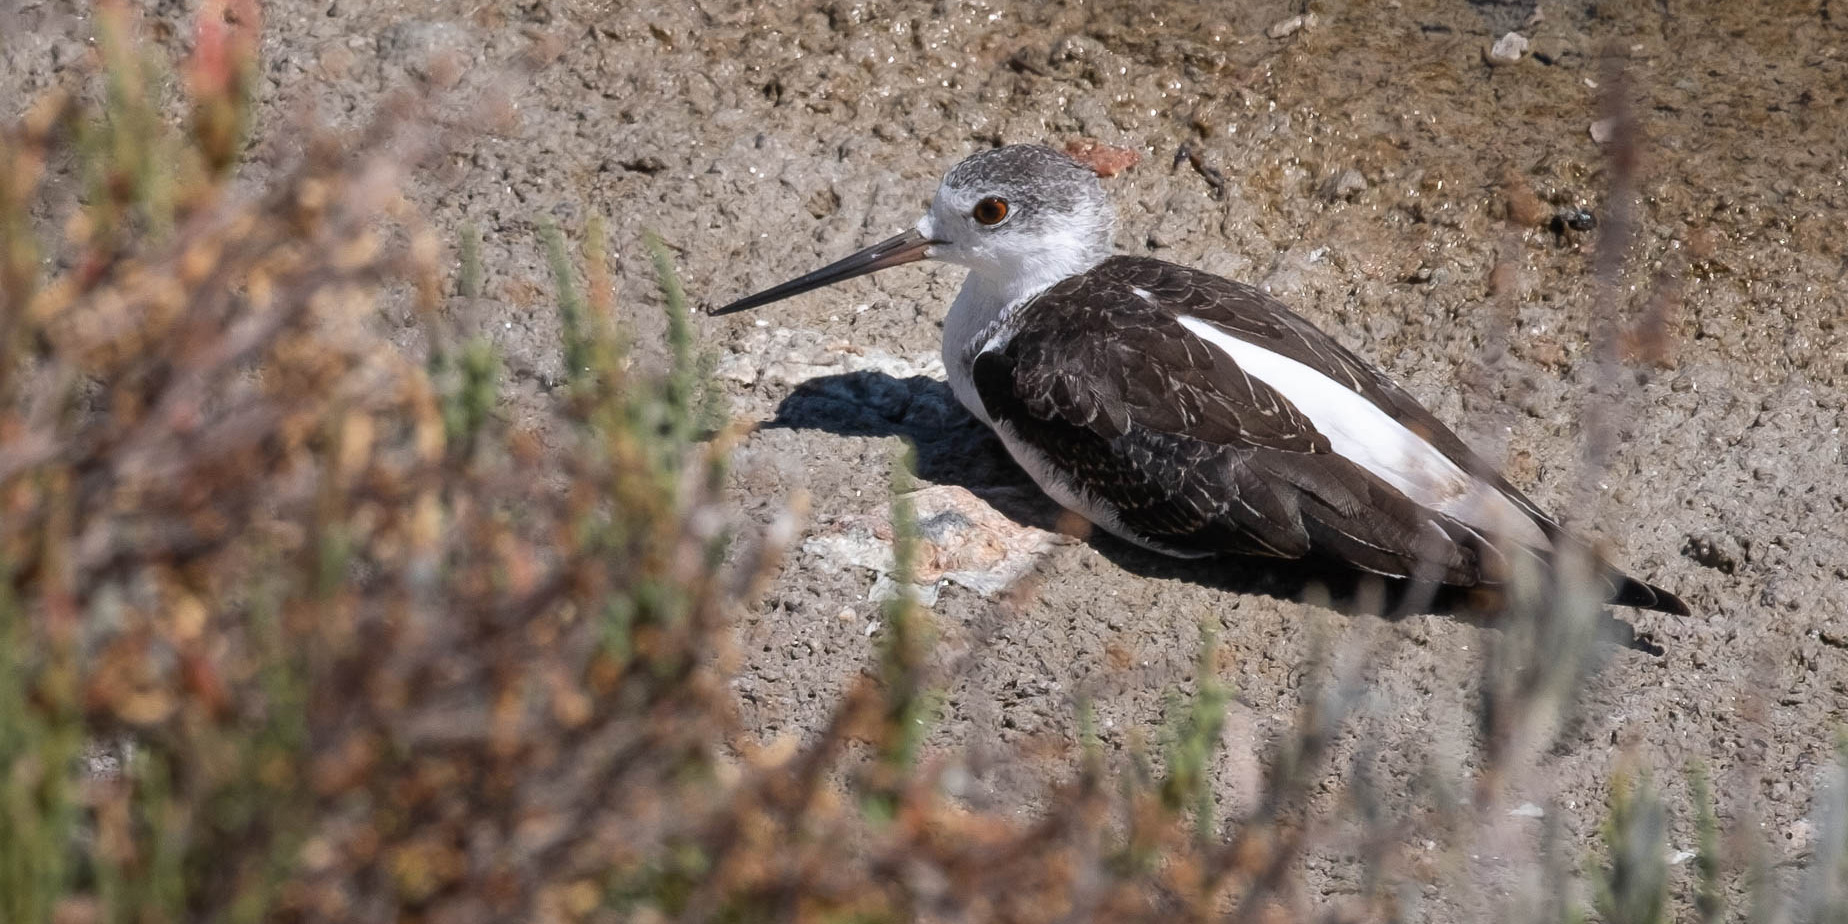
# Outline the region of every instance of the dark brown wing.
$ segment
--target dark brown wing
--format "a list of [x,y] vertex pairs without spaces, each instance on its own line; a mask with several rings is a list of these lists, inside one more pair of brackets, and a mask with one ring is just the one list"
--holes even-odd
[[1564,535],[1563,531],[1546,513],[1504,479],[1447,426],[1388,377],[1263,291],[1216,275],[1147,258],[1118,257],[1108,261],[1111,277],[1150,293],[1161,305],[1215,324],[1243,340],[1316,369],[1357,392],[1450,458],[1459,468],[1489,482],[1527,513],[1550,539]]
[[[1551,517],[1511,484],[1412,396],[1379,371],[1276,300],[1257,289],[1218,276],[1146,258],[1113,257],[1113,273],[1131,285],[1141,288],[1162,304],[1210,322],[1247,341],[1316,369],[1347,385],[1427,441],[1464,470],[1487,482],[1524,511],[1558,549],[1571,545],[1588,552],[1577,539],[1564,531]],[[1612,603],[1689,616],[1687,606],[1673,593],[1603,565]]]
[[[1466,526],[1418,505],[1331,449],[1328,441],[1290,402],[1179,325],[1172,310],[1135,278],[1095,272],[1060,284],[1014,313],[1007,342],[975,357],[974,379],[989,418],[1067,477],[1067,486],[1115,510],[1125,531],[1146,542],[1181,553],[1241,552],[1296,558],[1315,552],[1366,571],[1411,578],[1423,564],[1445,583],[1471,585],[1482,579],[1483,538]],[[1057,307],[1066,299],[1081,299],[1086,308],[1082,326]]]
[[[1471,451],[1451,430],[1389,379],[1260,290],[1203,272],[1144,258],[1116,257],[1085,274],[1062,282],[1014,312],[1005,344],[975,357],[975,384],[990,418],[1069,477],[1070,487],[1116,509],[1126,532],[1180,553],[1241,552],[1296,558],[1313,552],[1371,572],[1399,577],[1426,576],[1468,587],[1502,572],[1496,553],[1476,530],[1414,502],[1331,449],[1329,441],[1285,398],[1178,324],[1180,314],[1206,320],[1242,339],[1317,369],[1354,389],[1458,464],[1503,491],[1554,541],[1572,541],[1554,522]],[[1674,595],[1611,570],[1612,602],[1686,613]],[[1083,303],[1082,320],[1057,306]]]

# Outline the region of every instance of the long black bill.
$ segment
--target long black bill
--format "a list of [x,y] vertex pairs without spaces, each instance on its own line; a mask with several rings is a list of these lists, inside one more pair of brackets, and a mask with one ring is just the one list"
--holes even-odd
[[934,242],[926,239],[914,228],[820,269],[709,312],[715,316],[747,310],[882,269],[924,259],[928,247]]

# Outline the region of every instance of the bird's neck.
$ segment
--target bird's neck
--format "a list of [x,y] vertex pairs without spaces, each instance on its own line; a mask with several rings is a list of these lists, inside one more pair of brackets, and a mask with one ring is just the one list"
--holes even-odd
[[1005,276],[972,269],[966,278],[945,319],[945,349],[966,347],[1014,307],[1038,294],[1065,277],[1060,275],[1046,278],[1019,275]]
[[1014,308],[1063,280],[1087,272],[1109,257],[1110,251],[1107,235],[1073,232],[1072,240],[1022,253],[996,254],[973,265],[946,319],[946,347],[966,344]]
[[1005,330],[1004,320],[1013,310],[1062,280],[1089,271],[1109,255],[1105,252],[1077,255],[1067,260],[1041,260],[1021,263],[1001,272],[972,268],[944,320],[942,354],[950,384],[960,401],[979,418],[987,420],[973,387],[972,366],[974,357],[986,343]]

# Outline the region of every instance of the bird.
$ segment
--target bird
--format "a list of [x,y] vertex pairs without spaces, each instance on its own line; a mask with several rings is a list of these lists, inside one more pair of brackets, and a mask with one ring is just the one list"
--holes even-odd
[[1464,588],[1505,588],[1519,556],[1529,556],[1550,571],[1565,553],[1586,556],[1609,604],[1689,615],[1680,597],[1599,560],[1392,379],[1264,291],[1196,268],[1113,251],[1114,211],[1094,169],[1047,145],[1015,144],[976,152],[946,172],[925,214],[908,230],[810,273],[712,310],[713,316],[745,311],[862,275],[928,258],[969,270],[943,322],[942,354],[949,386],[961,405],[996,433],[1011,456],[1051,499],[1108,532],[1157,553],[1184,559],[1232,555],[1327,561],[1364,574]]

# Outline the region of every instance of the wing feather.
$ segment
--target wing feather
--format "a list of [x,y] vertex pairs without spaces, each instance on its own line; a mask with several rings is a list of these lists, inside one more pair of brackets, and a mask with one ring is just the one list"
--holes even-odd
[[[1320,551],[1370,571],[1406,578],[1425,560],[1453,583],[1475,583],[1481,560],[1473,533],[1410,501],[1332,449],[1327,438],[1288,400],[1179,325],[1174,292],[1156,279],[1116,277],[1106,273],[1069,280],[1013,313],[1011,337],[973,358],[974,381],[989,416],[1012,439],[1031,448],[1066,482],[1062,487],[1109,511],[1128,538],[1181,553],[1241,552],[1296,558]],[[1083,299],[1092,323],[1074,326],[1053,309],[1065,297]],[[1193,287],[1196,299],[1214,295]]]
[[[1181,325],[1180,316],[1197,318],[1346,385],[1527,514],[1550,542],[1571,542],[1560,527],[1504,480],[1445,425],[1391,380],[1261,291],[1206,273],[1145,258],[1115,257],[1090,273],[1068,279],[1017,309],[1005,320],[1007,334],[972,358],[973,378],[985,411],[1012,448],[1037,455],[1065,492],[1109,514],[1099,521],[1136,542],[1179,554],[1244,553],[1296,558],[1316,553],[1364,570],[1395,577],[1430,577],[1463,587],[1495,580],[1507,566],[1477,528],[1419,504],[1335,450],[1307,416],[1285,397]],[[1685,613],[1687,607],[1672,594],[1607,568],[1614,602]],[[1086,323],[1075,323],[1059,304],[1084,303]]]

